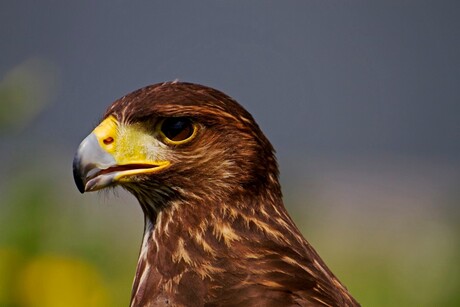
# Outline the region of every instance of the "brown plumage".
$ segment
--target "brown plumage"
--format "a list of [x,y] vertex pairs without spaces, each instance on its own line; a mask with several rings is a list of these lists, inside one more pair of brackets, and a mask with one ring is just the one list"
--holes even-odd
[[[132,292],[131,306],[360,306],[327,267],[312,247],[303,237],[285,209],[278,179],[278,168],[273,148],[250,114],[234,100],[217,90],[196,84],[173,82],[149,86],[136,91],[114,102],[104,116],[105,121],[81,145],[74,161],[74,174],[77,185],[81,191],[90,191],[118,185],[132,193],[138,200],[145,215],[145,230]],[[112,117],[115,129],[109,125]]]

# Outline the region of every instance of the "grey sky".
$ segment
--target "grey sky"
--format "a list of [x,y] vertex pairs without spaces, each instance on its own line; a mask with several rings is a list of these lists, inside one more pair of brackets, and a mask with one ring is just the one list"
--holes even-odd
[[219,89],[234,97],[252,113],[281,154],[372,154],[380,152],[411,155],[460,157],[460,2],[454,1],[231,1],[2,1],[0,8],[0,75],[30,58],[42,58],[57,66],[60,78],[56,98],[23,133],[31,140],[76,146],[97,121],[110,102],[131,91],[148,84],[175,79],[206,84]]

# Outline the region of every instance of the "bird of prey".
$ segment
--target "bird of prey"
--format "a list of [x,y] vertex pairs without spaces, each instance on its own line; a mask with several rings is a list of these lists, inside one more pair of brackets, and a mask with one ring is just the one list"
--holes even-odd
[[287,212],[283,204],[274,149],[253,118],[240,104],[222,92],[202,85],[180,82],[167,82],[141,88],[117,100],[108,108],[100,124],[81,142],[73,162],[74,179],[80,192],[94,191],[116,186],[120,186],[136,196],[145,216],[144,234],[131,295],[131,306],[360,306],[343,285],[333,274],[310,244],[306,241]]

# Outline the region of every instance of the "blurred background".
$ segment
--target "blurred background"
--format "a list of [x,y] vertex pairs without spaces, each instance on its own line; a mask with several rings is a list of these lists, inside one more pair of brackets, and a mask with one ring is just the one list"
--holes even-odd
[[460,3],[456,1],[226,1],[27,1],[2,0],[0,7],[0,306],[128,306],[144,221],[136,199],[122,191],[81,195],[74,186],[71,169],[73,155],[79,143],[95,127],[110,102],[144,85],[177,79],[215,87],[234,97],[252,113],[277,150],[286,206],[304,234],[363,306],[460,306],[460,119]]

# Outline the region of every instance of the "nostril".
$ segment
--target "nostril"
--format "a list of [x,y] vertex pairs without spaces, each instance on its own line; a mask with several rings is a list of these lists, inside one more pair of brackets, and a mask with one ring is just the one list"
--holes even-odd
[[109,145],[109,144],[113,143],[114,139],[112,137],[108,137],[104,139],[103,142],[105,145]]

